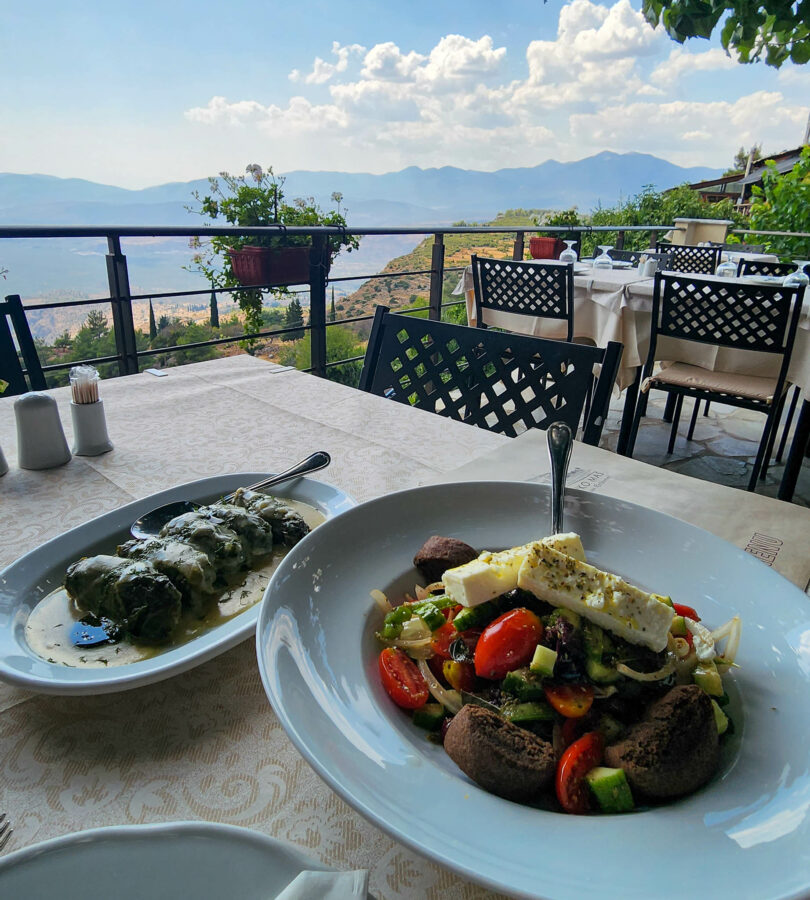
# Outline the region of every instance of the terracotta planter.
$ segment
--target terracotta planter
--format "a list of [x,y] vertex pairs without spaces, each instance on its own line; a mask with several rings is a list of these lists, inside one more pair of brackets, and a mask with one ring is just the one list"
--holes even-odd
[[533,259],[558,259],[560,254],[565,247],[564,241],[553,237],[531,237],[529,243],[530,254]]
[[281,248],[244,247],[238,250],[230,249],[229,253],[234,274],[243,286],[279,286],[309,283],[309,271],[310,248],[305,246]]

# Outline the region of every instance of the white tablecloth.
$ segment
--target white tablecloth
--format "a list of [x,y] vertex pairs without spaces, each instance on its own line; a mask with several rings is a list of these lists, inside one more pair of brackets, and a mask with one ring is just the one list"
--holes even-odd
[[[652,318],[653,279],[641,277],[635,269],[595,270],[579,265],[574,278],[574,338],[605,347],[609,341],[619,341],[625,346],[617,382],[621,390],[634,381],[637,367],[643,364],[648,353]],[[657,356],[662,360],[677,360],[710,369],[753,375],[775,376],[778,370],[772,355],[720,348],[693,342],[659,339]],[[810,398],[810,291],[806,291],[788,378],[791,383],[799,385],[805,397]],[[564,322],[486,310],[485,324],[516,332],[557,339],[566,339],[566,326]],[[474,296],[471,271],[469,266],[455,291],[464,292],[469,324],[476,324]]]

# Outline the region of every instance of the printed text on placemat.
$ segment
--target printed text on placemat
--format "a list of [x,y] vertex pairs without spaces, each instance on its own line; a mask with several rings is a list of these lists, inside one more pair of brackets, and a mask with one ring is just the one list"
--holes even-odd
[[779,552],[784,542],[775,537],[760,533],[754,533],[745,548],[746,552],[750,553],[764,562],[769,566],[773,566]]

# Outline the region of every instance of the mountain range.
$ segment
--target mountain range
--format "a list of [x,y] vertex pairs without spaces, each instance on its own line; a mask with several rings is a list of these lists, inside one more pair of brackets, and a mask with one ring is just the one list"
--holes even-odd
[[[425,169],[414,167],[384,174],[296,171],[284,173],[286,197],[311,196],[325,209],[332,208],[331,193],[342,192],[349,226],[445,226],[459,220],[487,222],[504,210],[516,208],[555,209],[576,207],[588,213],[597,205],[610,206],[652,184],[659,189],[713,177],[719,170],[703,167],[683,168],[649,154],[633,153],[618,154],[606,151],[591,157],[566,163],[550,160],[536,166],[484,172],[448,167]],[[203,220],[187,211],[194,190],[208,191],[207,179],[170,183],[134,190],[77,179],[34,174],[0,173],[0,225],[199,225]],[[102,295],[106,292],[105,240],[93,239],[33,239],[0,241],[0,267],[9,269],[3,293],[20,293],[25,299]],[[183,269],[191,256],[185,239],[151,238],[126,241],[132,288],[137,293],[191,289],[199,285],[199,278]],[[364,239],[359,252],[338,256],[333,271],[334,276],[368,274],[379,271],[388,260],[415,247],[419,236]]]

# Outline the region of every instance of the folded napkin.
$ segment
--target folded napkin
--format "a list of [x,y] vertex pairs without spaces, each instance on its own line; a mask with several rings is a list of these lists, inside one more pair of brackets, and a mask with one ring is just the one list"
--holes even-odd
[[302,871],[276,898],[276,900],[367,900],[368,870],[358,870],[342,872],[320,871]]

